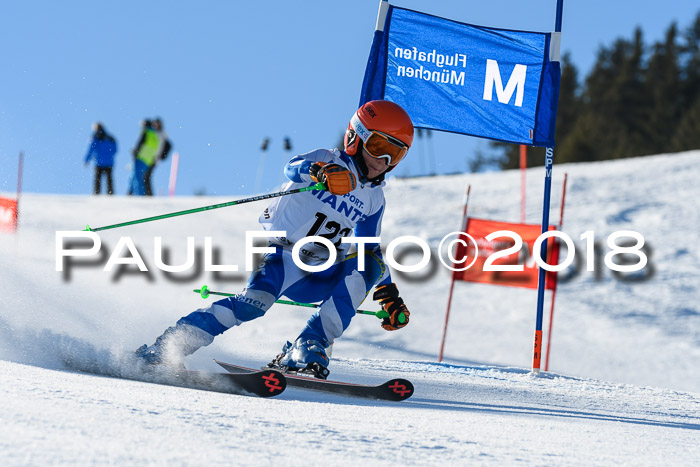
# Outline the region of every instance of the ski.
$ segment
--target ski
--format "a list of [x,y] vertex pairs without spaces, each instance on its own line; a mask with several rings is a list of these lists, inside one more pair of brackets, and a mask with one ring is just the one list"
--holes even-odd
[[287,385],[287,378],[277,370],[269,369],[246,373],[235,374],[194,370],[185,370],[175,373],[173,384],[179,386],[178,381],[185,387],[238,394],[250,394],[265,398],[279,395],[284,391]]
[[[320,391],[329,393],[347,395],[357,397],[382,400],[397,401],[401,401],[407,399],[413,395],[414,389],[413,385],[410,381],[400,378],[395,378],[377,386],[371,385],[359,384],[336,381],[326,380],[286,373],[284,373],[288,386]],[[238,375],[254,373],[260,371],[254,369],[240,366],[215,360],[216,363],[232,374]]]
[[91,366],[86,367],[67,360],[65,364],[68,369],[82,373],[164,385],[242,395],[253,395],[261,397],[270,397],[279,395],[284,391],[287,385],[285,376],[279,371],[272,369],[267,369],[238,374],[233,374],[229,372],[214,372],[181,368],[176,369],[164,367],[143,367],[137,371],[130,368],[120,369]]

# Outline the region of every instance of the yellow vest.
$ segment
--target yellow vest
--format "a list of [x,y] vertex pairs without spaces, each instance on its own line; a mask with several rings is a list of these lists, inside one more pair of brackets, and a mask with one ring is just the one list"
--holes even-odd
[[137,155],[137,158],[144,162],[148,167],[153,166],[162,146],[162,135],[151,129],[147,129],[145,132],[145,139]]

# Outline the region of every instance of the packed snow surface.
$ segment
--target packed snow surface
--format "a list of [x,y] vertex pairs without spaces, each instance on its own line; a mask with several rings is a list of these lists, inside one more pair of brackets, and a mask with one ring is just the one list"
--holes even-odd
[[[26,194],[21,197],[19,233],[0,233],[0,464],[5,465],[87,464],[145,464],[306,465],[316,463],[335,465],[571,464],[692,465],[700,464],[700,208],[700,151],[599,163],[555,166],[550,220],[558,224],[563,174],[568,175],[563,231],[575,241],[578,266],[567,269],[557,292],[550,350],[549,371],[536,376],[530,372],[535,321],[536,291],[462,282],[455,284],[443,362],[437,362],[451,275],[438,261],[433,272],[393,275],[411,312],[411,324],[398,332],[384,332],[375,317],[358,315],[344,336],[333,347],[331,379],[376,384],[397,376],[412,380],[417,391],[411,399],[398,403],[370,401],[291,388],[272,400],[93,375],[95,369],[127,371],[133,349],[150,342],[178,318],[209,303],[191,290],[206,284],[213,290],[239,292],[245,283],[245,231],[261,230],[256,221],[266,202],[258,202],[100,232],[102,257],[80,258],[57,273],[56,232],[102,226],[232,200],[206,197],[149,198],[73,196]],[[471,185],[468,214],[475,217],[513,222],[520,220],[520,174],[507,172],[389,180],[382,244],[405,234],[425,239],[436,255],[438,242],[448,233],[460,229],[465,187]],[[264,317],[231,330],[186,360],[189,368],[218,371],[212,359],[257,366],[269,361],[304,326],[310,310],[276,304]],[[649,263],[639,274],[614,274],[604,265],[608,235],[627,229],[644,236]],[[184,264],[189,236],[201,252],[208,236],[217,252],[214,264],[239,265],[240,272],[205,273],[202,267],[168,275],[156,267],[155,237],[161,237],[165,264]],[[132,241],[149,270],[146,274],[133,267],[102,270],[124,236]],[[527,170],[527,222],[540,223],[543,168]],[[596,271],[586,272],[586,242],[579,237],[590,230],[596,238]],[[543,329],[549,328],[549,292]],[[378,309],[369,298],[361,308]]]

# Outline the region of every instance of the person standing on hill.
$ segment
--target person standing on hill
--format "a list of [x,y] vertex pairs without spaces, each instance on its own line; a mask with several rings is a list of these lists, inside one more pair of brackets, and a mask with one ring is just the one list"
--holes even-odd
[[104,173],[107,183],[107,195],[114,195],[113,186],[112,171],[115,155],[117,151],[117,144],[115,138],[110,135],[106,132],[102,123],[97,122],[93,124],[94,133],[84,160],[85,167],[89,164],[92,159],[95,159],[96,164],[95,169],[94,194],[101,194],[101,178]]
[[144,196],[142,195],[153,196],[150,177],[155,166],[158,160],[166,158],[171,148],[171,144],[163,130],[162,120],[159,118],[152,120],[144,120],[142,124],[143,129],[138,142],[132,153],[134,157],[134,169],[131,182],[130,194]]

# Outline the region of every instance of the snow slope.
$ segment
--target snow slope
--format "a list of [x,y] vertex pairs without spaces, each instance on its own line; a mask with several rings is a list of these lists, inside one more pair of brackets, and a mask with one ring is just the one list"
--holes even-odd
[[[558,220],[562,176],[569,173],[564,229],[584,255],[580,233],[593,230],[604,255],[606,236],[617,230],[637,230],[651,247],[647,281],[623,282],[606,269],[580,273],[559,287],[549,374],[538,377],[529,374],[536,298],[534,291],[462,283],[456,284],[444,362],[437,363],[450,275],[441,265],[429,279],[418,282],[395,276],[412,314],[409,327],[394,333],[383,332],[375,318],[360,315],[334,347],[331,378],[375,383],[399,375],[415,382],[415,397],[403,403],[380,403],[290,389],[273,401],[80,374],[66,369],[66,361],[79,368],[117,367],[131,350],[153,339],[181,316],[207,303],[191,290],[207,283],[212,290],[240,291],[247,273],[226,273],[219,277],[199,271],[173,279],[155,268],[153,237],[160,236],[171,252],[168,264],[184,262],[188,235],[202,248],[208,235],[221,253],[217,263],[244,265],[244,231],[258,230],[257,218],[265,203],[254,203],[100,233],[106,255],[111,254],[121,236],[130,236],[150,269],[150,274],[103,272],[101,266],[74,267],[68,275],[55,271],[55,231],[93,227],[231,200],[222,198],[152,198],[26,195],[21,200],[20,234],[0,234],[0,462],[4,465],[60,463],[274,464],[278,453],[292,466],[312,463],[389,465],[398,462],[410,465],[487,463],[691,465],[700,460],[700,308],[697,304],[700,263],[698,249],[700,152],[555,167],[551,219]],[[519,219],[519,173],[505,172],[391,181],[387,193],[388,210],[384,220],[383,243],[404,234],[426,239],[434,250],[442,236],[459,228],[464,189],[471,183],[470,215],[513,222]],[[213,358],[254,365],[268,361],[287,339],[293,338],[309,316],[306,309],[276,306],[261,319],[230,331],[186,361],[191,368],[216,370]],[[539,223],[543,174],[541,168],[528,170],[528,222]]]

